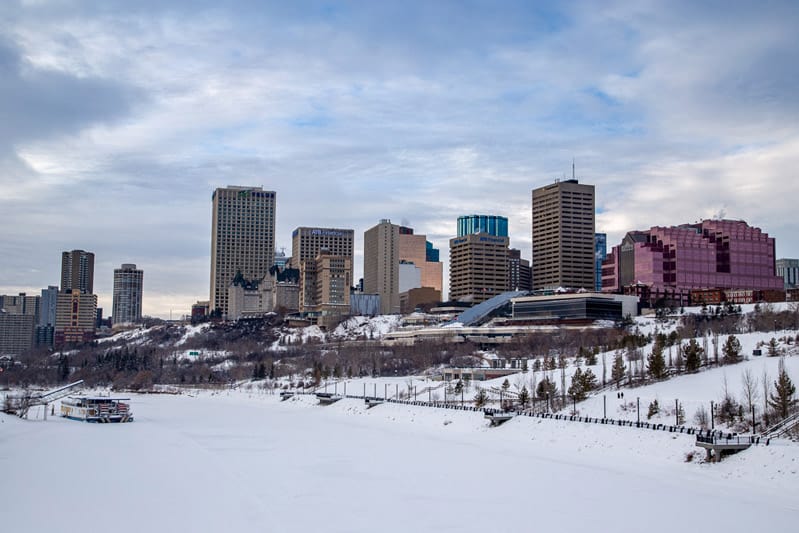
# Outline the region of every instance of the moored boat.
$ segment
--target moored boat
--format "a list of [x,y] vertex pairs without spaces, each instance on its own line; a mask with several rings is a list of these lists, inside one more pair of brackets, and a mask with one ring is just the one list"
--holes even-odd
[[126,398],[93,397],[82,396],[80,397],[70,397],[61,401],[61,415],[70,419],[89,422],[105,423],[132,422],[133,416],[129,404],[124,402],[130,400]]

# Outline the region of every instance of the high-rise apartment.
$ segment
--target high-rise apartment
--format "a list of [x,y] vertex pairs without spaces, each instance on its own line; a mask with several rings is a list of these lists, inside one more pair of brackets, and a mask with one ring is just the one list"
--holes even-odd
[[484,233],[476,233],[450,239],[450,289],[449,298],[453,300],[468,301],[475,303],[480,303],[508,290],[508,275],[509,241],[508,237],[495,236]]
[[133,323],[137,323],[141,322],[142,314],[142,303],[143,271],[136,268],[136,264],[122,264],[120,268],[114,270],[112,316],[112,324]]
[[83,293],[89,294],[93,293],[93,287],[94,265],[95,258],[94,253],[81,250],[74,250],[62,252],[61,281],[60,291],[65,292],[73,290],[78,290]]
[[60,292],[57,299],[57,307],[55,331],[55,345],[59,346],[64,344],[90,342],[93,338],[96,330],[97,296],[89,293],[83,293],[77,289]]
[[593,290],[595,286],[595,255],[594,250],[595,228],[595,191],[593,185],[580,184],[575,178],[554,183],[532,191],[532,285],[534,290],[553,289],[558,287]]
[[383,219],[375,226],[367,230],[364,234],[364,292],[380,295],[380,314],[395,314],[400,312],[399,289],[399,226],[391,223],[389,219]]
[[262,280],[274,263],[276,193],[272,191],[264,191],[262,187],[229,186],[214,190],[212,198],[211,271],[210,278],[210,298],[212,310],[218,310],[223,316],[227,316],[228,308],[228,289],[238,271],[248,280]]

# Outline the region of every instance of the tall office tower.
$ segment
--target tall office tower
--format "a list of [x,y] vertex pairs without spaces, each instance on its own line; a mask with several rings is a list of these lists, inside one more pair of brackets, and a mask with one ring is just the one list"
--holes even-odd
[[799,287],[799,259],[791,259],[783,258],[776,260],[776,272],[778,277],[783,278],[785,289],[793,289]]
[[595,233],[595,292],[601,292],[602,286],[602,264],[607,256],[607,235],[604,233]]
[[438,259],[438,251],[426,240],[426,236],[414,234],[414,229],[400,226],[399,231],[399,263],[411,264],[419,269],[420,278],[419,284],[412,288],[429,287],[441,292],[443,284],[443,264]]
[[94,263],[95,259],[94,253],[88,252],[81,250],[73,250],[69,252],[62,252],[61,282],[60,291],[65,292],[73,290],[78,290],[83,293],[92,294],[93,290]]
[[579,184],[577,179],[569,179],[532,190],[532,285],[534,290],[553,289],[558,287],[593,290],[595,286],[595,255],[594,250],[595,228],[595,191],[593,185]]
[[458,217],[457,224],[457,236],[462,237],[470,234],[483,233],[496,236],[504,237],[508,237],[508,218],[495,215],[465,215]]
[[92,342],[96,329],[97,295],[84,293],[77,289],[73,290],[60,292],[57,299],[57,308],[54,341],[56,346],[72,343]]
[[260,187],[229,186],[214,190],[212,198],[211,270],[210,279],[210,298],[212,311],[218,310],[223,316],[227,316],[228,308],[228,289],[238,271],[248,280],[262,280],[274,264],[275,244],[275,225],[276,193],[272,191],[265,191]]
[[392,224],[388,219],[383,219],[375,226],[367,230],[364,234],[364,293],[380,295],[380,314],[395,314],[400,312],[399,291],[399,226]]
[[509,249],[508,254],[508,291],[527,291],[531,290],[531,270],[529,261],[521,258],[521,251],[517,249]]
[[142,316],[142,305],[143,271],[136,269],[136,264],[122,264],[120,268],[114,270],[113,294],[112,309],[112,324],[135,323],[140,323]]
[[[292,252],[291,263],[293,268],[298,268],[300,272],[300,311],[308,311],[323,303],[317,300],[317,284],[318,278],[317,274],[323,272],[316,268],[320,253],[329,258],[340,258],[346,261],[350,266],[349,278],[352,278],[351,267],[353,262],[354,244],[354,230],[350,229],[306,227],[299,227],[292,232]],[[332,264],[340,264],[337,260]]]
[[476,233],[450,239],[450,291],[449,298],[453,300],[468,301],[479,303],[507,291],[508,283],[508,271],[509,241],[508,237],[490,235],[483,233]]

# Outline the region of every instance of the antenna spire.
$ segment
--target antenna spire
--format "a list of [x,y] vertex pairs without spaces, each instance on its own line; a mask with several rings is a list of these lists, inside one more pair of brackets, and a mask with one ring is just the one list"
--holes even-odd
[[576,179],[575,176],[575,161],[573,156],[572,174],[572,179]]

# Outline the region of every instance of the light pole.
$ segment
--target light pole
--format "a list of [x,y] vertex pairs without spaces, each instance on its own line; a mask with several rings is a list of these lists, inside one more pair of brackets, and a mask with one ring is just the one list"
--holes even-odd
[[710,402],[711,408],[710,412],[711,420],[711,430],[715,429],[714,428],[714,402],[712,401]]
[[603,419],[607,419],[606,408],[606,395],[603,395]]
[[640,397],[637,397],[636,401],[637,405],[637,425],[640,426]]

